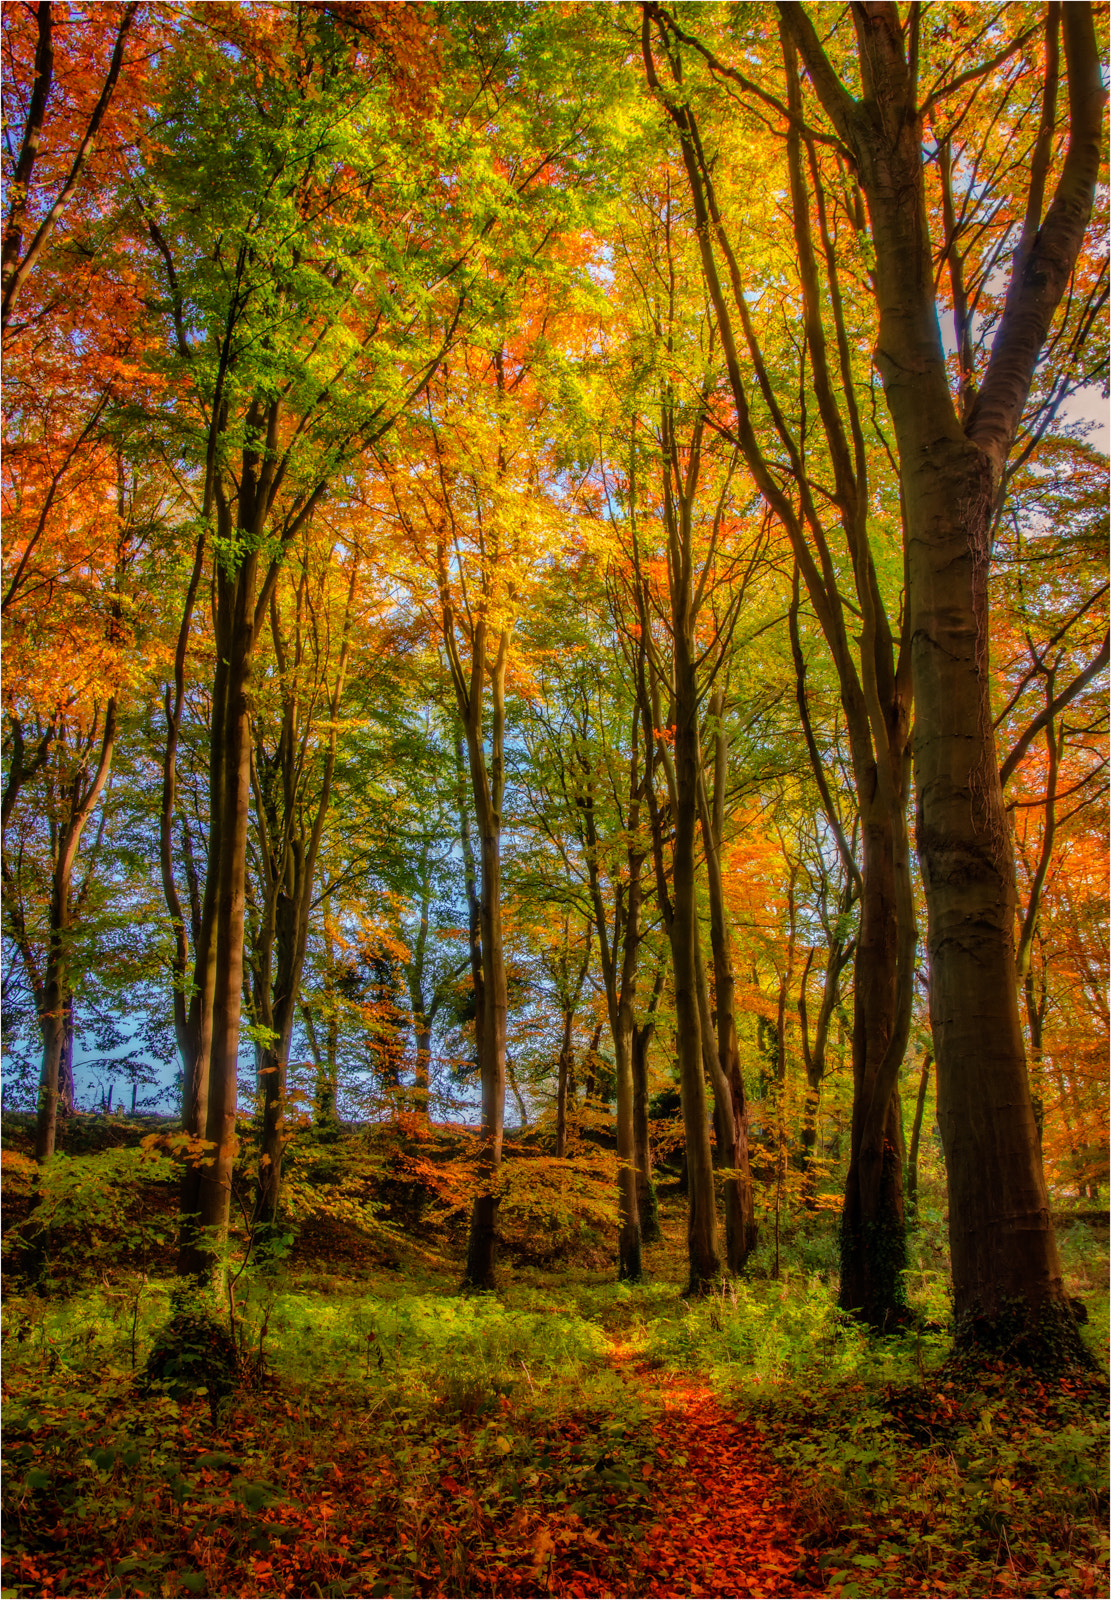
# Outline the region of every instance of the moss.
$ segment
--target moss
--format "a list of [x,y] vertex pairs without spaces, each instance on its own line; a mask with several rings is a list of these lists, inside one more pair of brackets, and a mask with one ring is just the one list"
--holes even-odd
[[188,1304],[179,1301],[170,1320],[158,1333],[144,1368],[140,1385],[142,1392],[149,1393],[157,1387],[179,1399],[187,1399],[202,1391],[207,1393],[214,1421],[218,1404],[236,1389],[240,1376],[239,1353],[230,1332],[205,1303]]
[[957,1356],[972,1360],[984,1356],[994,1356],[1041,1372],[1058,1373],[1074,1370],[1092,1372],[1098,1365],[1083,1341],[1071,1303],[1054,1298],[1033,1306],[1023,1298],[1003,1302],[1002,1310],[991,1312],[976,1308],[962,1312],[956,1319],[955,1342]]
[[649,1182],[645,1192],[638,1196],[640,1203],[640,1222],[642,1243],[648,1244],[658,1242],[661,1236],[658,1199],[655,1183]]
[[905,1275],[907,1264],[906,1228],[903,1219],[892,1207],[887,1214],[854,1227],[847,1214],[843,1215],[840,1232],[841,1278],[841,1305],[879,1331],[890,1331],[908,1324],[910,1318]]

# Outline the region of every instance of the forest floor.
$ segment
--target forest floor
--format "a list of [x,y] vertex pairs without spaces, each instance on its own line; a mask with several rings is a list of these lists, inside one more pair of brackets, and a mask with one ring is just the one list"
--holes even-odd
[[[664,1194],[661,1241],[647,1249],[645,1282],[621,1286],[599,1264],[516,1265],[498,1295],[463,1296],[446,1241],[415,1231],[388,1256],[354,1226],[316,1219],[283,1267],[240,1279],[236,1305],[248,1381],[222,1396],[215,1357],[198,1344],[193,1380],[182,1391],[142,1382],[156,1336],[172,1312],[172,1282],[124,1260],[94,1276],[79,1266],[48,1295],[12,1286],[3,1308],[4,1596],[693,1596],[1106,1595],[1106,1383],[1100,1375],[1039,1376],[995,1362],[955,1363],[941,1333],[874,1341],[836,1310],[831,1218],[790,1238],[778,1278],[765,1251],[751,1274],[698,1303],[682,1301],[684,1201]],[[1083,1227],[1061,1236],[1071,1291],[1089,1299],[1093,1350],[1105,1344],[1106,1243]],[[928,1224],[915,1238],[918,1290],[936,1285]]]

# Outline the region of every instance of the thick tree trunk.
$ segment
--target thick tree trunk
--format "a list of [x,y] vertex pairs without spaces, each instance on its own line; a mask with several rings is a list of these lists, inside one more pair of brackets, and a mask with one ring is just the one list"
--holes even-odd
[[565,1009],[558,1067],[557,1090],[555,1156],[560,1159],[566,1158],[568,1146],[568,1101],[572,1090],[573,1060],[572,1032],[574,1013],[569,1009]]
[[[483,986],[483,1011],[476,1023],[483,1030],[480,1060],[482,1083],[481,1144],[479,1160],[480,1190],[474,1204],[468,1248],[465,1282],[473,1289],[494,1289],[499,1201],[497,1188],[502,1158],[506,1080],[507,993],[500,897],[500,826],[487,794],[483,817],[480,813],[481,914]],[[476,782],[476,804],[480,802],[480,785]]]
[[[863,816],[862,912],[855,959],[853,1052],[854,1089],[850,1159],[841,1224],[841,1307],[860,1314],[872,1327],[894,1326],[906,1319],[905,1269],[906,1251],[901,1121],[897,1074],[903,1053],[898,1041],[910,1019],[900,1019],[898,983],[900,961],[899,914],[896,892],[896,846],[889,812],[878,805]],[[909,875],[909,861],[903,859],[901,869]]]
[[73,994],[67,994],[64,1004],[63,1025],[63,1039],[58,1080],[58,1113],[63,1119],[72,1116],[75,1110],[75,1090],[73,1060],[74,1040]]
[[938,1113],[948,1168],[951,1254],[958,1339],[1015,1345],[1016,1330],[1049,1329],[1081,1354],[1061,1278],[1031,1100],[1015,985],[1015,891],[1010,839],[1003,803],[990,702],[988,579],[991,525],[1002,475],[1040,355],[1081,247],[1099,174],[1104,98],[1091,7],[1077,0],[1061,11],[1069,82],[1069,143],[1055,195],[1044,220],[1033,181],[1021,242],[984,382],[962,425],[952,398],[936,308],[934,268],[925,198],[917,83],[895,7],[855,7],[863,98],[854,100],[839,82],[803,6],[779,6],[828,113],[855,155],[871,221],[879,321],[876,355],[899,448],[904,503],[916,725],[914,742],[918,851],[927,902],[931,1020],[938,1075]]

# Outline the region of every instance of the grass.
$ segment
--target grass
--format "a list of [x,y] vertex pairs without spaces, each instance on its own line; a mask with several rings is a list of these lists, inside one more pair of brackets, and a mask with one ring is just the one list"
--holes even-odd
[[[8,1293],[3,1319],[5,1595],[645,1593],[644,1534],[653,1517],[654,1434],[662,1385],[686,1373],[765,1439],[771,1477],[787,1483],[799,1528],[832,1595],[1104,1594],[1107,1587],[1105,1385],[1075,1376],[1038,1379],[993,1363],[955,1364],[941,1332],[875,1341],[837,1310],[835,1219],[796,1219],[787,1232],[778,1279],[761,1251],[747,1276],[699,1302],[682,1301],[684,1202],[671,1195],[663,1203],[664,1240],[646,1251],[647,1280],[624,1286],[590,1265],[507,1273],[499,1295],[460,1296],[455,1266],[424,1236],[401,1270],[287,1262],[241,1278],[235,1306],[253,1380],[224,1400],[208,1381],[178,1393],[140,1382],[155,1338],[171,1315],[175,1284],[101,1251],[102,1274],[67,1294]],[[1079,1226],[1060,1236],[1068,1288],[1089,1306],[1088,1343],[1100,1356],[1107,1345],[1107,1244]],[[926,1199],[909,1247],[908,1296],[927,1321],[948,1315],[942,1215]],[[155,1204],[131,1228],[146,1252],[155,1252]]]

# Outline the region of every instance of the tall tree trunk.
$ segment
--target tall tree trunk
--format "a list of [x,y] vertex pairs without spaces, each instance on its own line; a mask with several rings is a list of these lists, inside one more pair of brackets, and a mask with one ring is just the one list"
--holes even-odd
[[40,1014],[43,1048],[36,1130],[35,1158],[41,1166],[54,1155],[59,1104],[59,1076],[65,1043],[67,1013],[70,1003],[69,957],[70,952],[73,870],[83,830],[102,793],[110,771],[116,739],[116,702],[114,696],[107,703],[97,768],[90,778],[80,769],[68,787],[66,814],[58,827],[51,884],[47,956],[42,989],[43,1008]]
[[907,1163],[906,1201],[909,1214],[912,1220],[917,1220],[918,1182],[918,1159],[925,1104],[930,1074],[933,1062],[932,1051],[928,1050],[924,1053],[920,1076]]
[[277,954],[269,1011],[271,1033],[261,1048],[260,1077],[262,1087],[260,1157],[258,1188],[255,1212],[256,1220],[271,1226],[277,1222],[281,1188],[282,1159],[289,1139],[285,1125],[288,1065],[294,1019],[308,939],[310,888],[315,862],[305,861],[305,840],[300,840],[292,848],[292,895],[279,894],[276,936]]
[[204,1125],[197,1117],[196,1086],[199,1070],[197,1017],[189,1001],[189,970],[190,934],[195,947],[200,938],[200,916],[187,920],[175,878],[173,833],[177,794],[176,758],[185,698],[185,667],[194,606],[204,565],[206,541],[203,531],[198,537],[177,639],[173,693],[167,685],[163,700],[166,723],[166,741],[163,753],[163,779],[159,823],[159,860],[163,892],[171,922],[174,943],[170,963],[174,1028],[183,1076],[182,1130],[197,1135]]
[[[914,954],[899,951],[899,912],[896,900],[896,850],[889,810],[881,806],[865,809],[862,819],[862,874],[861,918],[855,958],[853,1037],[854,1090],[850,1158],[841,1223],[841,1269],[840,1304],[880,1329],[906,1320],[905,1266],[906,1254],[901,1105],[898,1096],[898,1071],[906,1045],[903,1032],[910,1022],[899,1018],[898,977]],[[900,863],[909,880],[909,860]]]
[[642,935],[641,912],[646,851],[640,835],[640,808],[645,785],[651,782],[653,764],[650,742],[645,745],[644,771],[641,764],[640,711],[636,709],[631,726],[628,805],[622,823],[627,836],[626,855],[628,882],[614,884],[612,923],[602,893],[599,839],[594,803],[595,774],[587,757],[579,755],[586,782],[576,800],[583,822],[589,882],[615,1060],[616,1127],[619,1217],[618,1268],[621,1280],[638,1281],[642,1271],[635,1105],[634,1040],[638,958]]
[[479,813],[481,879],[481,921],[483,990],[483,1009],[475,1024],[482,1036],[480,1055],[482,1095],[479,1171],[480,1190],[474,1201],[469,1237],[465,1281],[470,1288],[494,1289],[497,1246],[498,1184],[502,1155],[506,1082],[506,1058],[507,991],[500,900],[500,819],[476,774],[475,755],[472,751],[472,775],[477,809],[485,801]]
[[[225,743],[222,715],[228,676],[228,661],[218,652],[213,682],[209,766],[209,818],[205,876],[200,916],[193,948],[193,975],[186,1022],[178,1043],[183,1044],[182,1129],[202,1146],[207,1137],[214,998],[216,978],[217,920],[224,821],[223,802]],[[208,1259],[200,1233],[201,1189],[206,1150],[201,1148],[185,1162],[181,1181],[177,1271],[183,1276],[202,1280],[207,1270]]]
[[[798,1009],[804,1065],[807,1081],[800,1154],[804,1201],[808,1209],[813,1209],[816,1201],[817,1174],[816,1148],[822,1085],[826,1074],[826,1063],[830,1025],[839,1002],[841,974],[856,950],[856,939],[843,940],[834,932],[829,941],[821,1000],[811,1039],[806,993],[809,970],[815,951],[809,953],[799,993]],[[839,918],[848,912],[855,900],[855,889],[851,882],[844,888],[838,902]]]
[[558,1159],[566,1159],[568,1144],[568,1103],[572,1090],[574,1063],[572,1036],[574,1011],[565,1006],[558,1067],[555,1154]]
[[750,1168],[747,1107],[736,1027],[734,997],[735,985],[721,870],[727,764],[727,747],[723,723],[724,693],[719,687],[711,697],[709,711],[713,734],[713,791],[708,797],[704,779],[699,784],[699,801],[709,894],[711,946],[713,959],[717,1057],[722,1082],[717,1115],[723,1165],[737,1173],[725,1186],[727,1263],[731,1272],[740,1272],[757,1243],[754,1192]]
[[699,763],[696,677],[691,640],[681,626],[675,630],[675,763],[676,795],[673,864],[673,914],[670,932],[674,978],[678,1061],[688,1164],[688,1251],[690,1272],[687,1293],[701,1293],[714,1284],[721,1271],[715,1204],[713,1171],[703,1070],[702,1033],[699,1002],[696,900],[695,844],[698,804]]
[[75,1090],[73,1060],[74,1040],[74,1020],[73,997],[71,993],[66,996],[64,1005],[63,1024],[63,1039],[59,1071],[59,1115],[64,1118],[72,1116],[75,1110]]
[[653,1175],[650,1134],[648,1056],[654,1025],[651,1020],[634,1026],[632,1038],[633,1108],[634,1145],[636,1157],[637,1211],[643,1245],[654,1243],[660,1239],[658,1202]]
[[618,1265],[620,1280],[639,1281],[642,1272],[641,1239],[637,1186],[637,1167],[634,1119],[633,1033],[634,1029],[633,997],[628,986],[624,985],[613,1029],[616,1072],[616,1119],[619,1209]]
[[206,1267],[218,1289],[222,1289],[222,1259],[227,1240],[235,1156],[239,1042],[244,980],[244,934],[246,903],[246,850],[249,825],[251,756],[250,699],[255,626],[254,610],[257,555],[248,553],[236,575],[217,572],[217,636],[219,652],[228,660],[223,703],[213,705],[213,738],[222,747],[222,786],[210,801],[221,816],[211,1048],[205,1137],[211,1149],[200,1168],[198,1221],[204,1233],[202,1247]]
[[[507,991],[501,909],[501,813],[504,782],[505,682],[511,633],[508,627],[499,632],[495,657],[487,662],[488,625],[483,616],[472,635],[469,669],[465,673],[456,642],[454,614],[447,581],[446,555],[441,548],[441,596],[444,642],[448,651],[465,739],[478,841],[478,892],[475,906],[474,870],[464,850],[472,917],[472,971],[476,987],[476,1040],[481,1082],[481,1118],[477,1192],[472,1209],[464,1282],[469,1289],[494,1289],[497,1252],[498,1186],[502,1157],[506,1079]],[[483,716],[487,678],[490,692],[491,756],[488,765],[483,744]],[[467,828],[465,806],[461,814],[463,830]]]
[[[855,7],[862,99],[854,99],[839,80],[802,5],[779,6],[825,109],[856,160],[871,220],[880,326],[875,350],[901,458],[916,721],[914,744],[918,851],[927,903],[931,1020],[938,1075],[938,1109],[949,1179],[950,1241],[958,1340],[1015,1343],[1016,1327],[1049,1328],[1082,1354],[1061,1277],[1032,1105],[1015,986],[1015,896],[1012,854],[994,741],[990,689],[988,587],[991,525],[1005,467],[1038,362],[1082,244],[1100,168],[1104,95],[1091,7],[1077,0],[1061,9],[1068,72],[1069,140],[1054,199],[1042,218],[1043,187],[1032,175],[1023,232],[985,378],[963,422],[954,404],[936,310],[936,289],[924,185],[917,74],[894,6]],[[1037,146],[1051,150],[1053,121],[1044,119]],[[1048,23],[1055,44],[1058,14],[1052,9]]]

